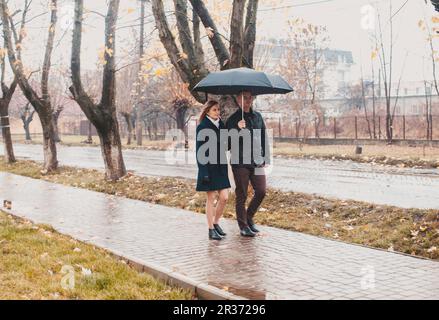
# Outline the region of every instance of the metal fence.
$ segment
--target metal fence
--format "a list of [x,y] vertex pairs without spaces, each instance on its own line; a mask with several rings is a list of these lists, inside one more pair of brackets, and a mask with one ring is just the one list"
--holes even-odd
[[[314,119],[310,121],[302,121],[298,119],[281,118],[274,120],[266,119],[266,123],[267,127],[273,130],[274,137],[285,138],[297,138],[301,139],[314,138],[349,139],[361,139],[382,140],[386,140],[386,117],[381,115],[376,117],[354,116],[345,116],[326,118]],[[439,115],[431,115],[428,120],[426,116],[409,115],[411,116],[398,115],[393,117],[393,138],[401,140],[439,140]]]
[[[313,139],[353,139],[386,140],[386,117],[382,115],[377,115],[376,117],[354,116],[325,117],[323,118],[303,121],[293,118],[284,117],[277,119],[265,119],[267,128],[273,129],[273,137],[278,138]],[[439,115],[433,115],[429,117],[428,122],[426,116],[411,115],[399,115],[393,117],[393,139],[404,140],[439,140]],[[153,126],[144,126],[143,131],[143,135],[146,139],[155,140],[163,140],[168,129],[176,129],[175,122],[160,122]],[[64,122],[58,126],[60,135],[88,135],[88,120]],[[120,121],[120,129],[122,138],[126,138],[128,133],[127,127],[125,121]],[[37,136],[41,134],[32,130],[30,135]],[[92,127],[92,135],[96,135],[96,130]]]

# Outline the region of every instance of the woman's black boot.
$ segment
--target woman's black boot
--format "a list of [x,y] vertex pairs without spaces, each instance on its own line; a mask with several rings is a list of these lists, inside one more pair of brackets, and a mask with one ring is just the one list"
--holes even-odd
[[226,236],[226,234],[218,224],[213,224],[215,230],[216,230],[218,234],[222,236]]
[[214,240],[221,240],[222,238],[217,232],[215,229],[209,229],[209,239]]

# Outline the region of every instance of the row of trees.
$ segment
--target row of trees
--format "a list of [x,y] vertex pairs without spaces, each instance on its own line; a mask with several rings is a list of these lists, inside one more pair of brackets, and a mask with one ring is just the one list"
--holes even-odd
[[[223,4],[222,10],[229,13],[228,28],[219,28],[225,24],[202,0],[175,0],[171,1],[149,0],[139,0],[140,15],[134,26],[139,29],[136,38],[136,57],[126,66],[116,68],[116,34],[120,0],[109,0],[105,17],[104,47],[101,53],[101,80],[91,88],[86,76],[81,74],[81,54],[84,14],[83,0],[75,0],[69,74],[71,78],[68,87],[71,97],[97,130],[108,179],[115,180],[126,174],[122,151],[118,120],[118,109],[126,121],[131,137],[135,134],[137,143],[141,145],[142,127],[149,115],[159,113],[166,113],[176,121],[179,128],[183,129],[195,103],[205,101],[207,96],[191,91],[195,84],[213,70],[241,67],[257,67],[254,57],[256,35],[258,0],[235,0]],[[43,131],[44,173],[56,170],[58,163],[56,150],[57,132],[56,122],[61,110],[57,108],[50,91],[49,80],[57,21],[58,0],[49,0],[49,19],[40,81],[31,81],[30,78],[34,72],[25,67],[22,57],[22,45],[26,35],[27,17],[32,0],[24,0],[24,8],[10,13],[7,0],[0,0],[1,22],[5,47],[0,51],[2,63],[0,111],[2,132],[8,161],[15,161],[10,135],[8,106],[15,90],[18,86],[39,117]],[[322,118],[318,101],[322,86],[322,54],[327,38],[323,28],[307,24],[302,20],[298,19],[291,22],[289,38],[293,44],[286,54],[279,71],[296,89],[287,102],[300,118],[303,110],[312,112],[317,120]],[[392,8],[390,8],[390,24],[389,47],[385,48],[380,24],[379,33],[374,36],[373,56],[379,59],[379,73],[383,83],[386,100],[386,132],[388,140],[392,141],[392,110],[391,99],[393,49]],[[150,49],[154,47],[145,36],[144,22],[149,8],[166,58],[157,54],[151,54]],[[236,104],[232,96],[224,96],[220,99],[224,119]],[[13,75],[9,84],[5,82],[6,64],[6,55]],[[116,81],[116,79],[135,79],[130,89],[130,81]],[[172,108],[164,108],[164,102],[170,102]],[[436,59],[432,44],[433,68]],[[430,35],[431,42],[435,35]]]
[[[371,35],[372,48],[371,57],[372,74],[371,89],[373,102],[372,109],[372,125],[371,125],[365,101],[365,80],[361,78],[360,83],[362,102],[369,129],[370,136],[376,139],[376,89],[377,83],[375,83],[375,60],[377,60],[378,70],[378,81],[379,95],[385,97],[385,107],[386,119],[385,128],[387,143],[391,143],[394,136],[394,129],[395,113],[400,95],[400,88],[405,66],[405,62],[408,52],[406,51],[405,56],[400,75],[396,82],[392,81],[395,77],[394,56],[394,47],[396,40],[394,32],[394,18],[406,4],[394,11],[392,5],[392,0],[389,3],[388,17],[382,17],[378,11],[377,27]],[[419,21],[418,26],[425,34],[428,47],[428,54],[431,65],[431,76],[424,75],[425,111],[425,117],[427,125],[427,139],[432,139],[432,116],[431,89],[433,88],[439,97],[439,89],[436,72],[436,64],[439,58],[434,41],[439,37],[436,31],[439,18],[435,17],[428,19],[425,17]],[[438,11],[439,3],[437,0],[430,1]],[[432,81],[427,81],[427,78],[432,78]],[[387,36],[387,41],[383,40]]]
[[[394,135],[394,126],[395,116],[400,96],[400,89],[404,71],[405,61],[404,55],[399,54],[404,60],[401,70],[395,70],[395,52],[394,48],[396,40],[394,33],[394,19],[403,7],[393,10],[392,1],[389,1],[388,16],[382,16],[378,9],[376,22],[370,33],[371,52],[370,56],[371,76],[369,80],[365,80],[361,66],[361,79],[356,83],[348,84],[338,92],[339,97],[346,99],[346,105],[355,106],[362,111],[366,121],[370,139],[377,139],[377,114],[382,105],[377,101],[384,98],[385,122],[384,131],[388,143],[392,143]],[[318,127],[323,118],[323,112],[319,104],[319,100],[325,91],[325,85],[321,80],[329,64],[323,58],[328,39],[324,28],[306,23],[301,19],[289,20],[288,46],[284,50],[284,55],[277,72],[283,75],[295,88],[295,92],[291,95],[286,96],[283,102],[292,113],[296,121],[296,131],[298,132],[305,121],[314,122],[315,136],[319,137]],[[432,90],[439,96],[439,89],[436,71],[439,58],[435,42],[439,36],[437,32],[438,28],[439,18],[435,17],[430,18],[424,17],[418,24],[420,29],[424,32],[428,49],[427,54],[429,58],[426,62],[431,64],[432,73],[428,76],[424,74],[425,112],[425,120],[427,124],[427,139],[432,139]],[[371,96],[373,105],[369,108],[365,100]],[[399,71],[399,77],[395,80],[395,71]],[[438,8],[438,1],[431,2]]]
[[[176,120],[179,128],[184,128],[194,102],[204,102],[206,97],[189,90],[211,70],[244,66],[252,67],[256,32],[257,0],[234,0],[231,6],[230,38],[226,45],[224,35],[219,32],[216,22],[205,3],[200,0],[174,0],[172,10],[176,22],[177,38],[170,26],[163,1],[140,0],[140,33],[138,46],[137,73],[137,88],[130,99],[135,107],[131,110],[121,110],[132,130],[137,129],[137,142],[141,143],[142,121],[151,112],[166,112]],[[0,101],[0,108],[2,132],[6,150],[7,161],[15,161],[9,125],[9,105],[16,87],[20,88],[23,94],[38,115],[43,132],[44,163],[42,168],[45,173],[56,170],[58,166],[56,143],[57,141],[56,122],[61,110],[57,109],[50,94],[49,79],[52,65],[51,61],[58,18],[58,0],[49,0],[49,11],[50,15],[39,84],[29,80],[33,73],[26,68],[22,59],[22,45],[26,35],[26,23],[32,0],[24,0],[24,8],[10,13],[7,0],[0,0],[0,10],[4,47],[1,52],[2,64],[2,89],[3,95]],[[116,50],[116,30],[120,0],[109,0],[105,17],[104,48],[102,55],[102,76],[100,86],[100,94],[95,96],[90,94],[81,76],[81,54],[84,12],[83,0],[75,0],[70,68],[71,83],[68,88],[71,96],[97,130],[108,179],[115,180],[126,174],[117,119],[116,74],[122,70],[116,68],[115,60]],[[163,66],[160,79],[153,79],[145,90],[141,90],[148,73],[145,52],[144,22],[146,3],[150,3],[159,37],[169,59],[169,65],[162,60]],[[5,83],[6,63],[6,55],[14,78],[9,85]],[[216,55],[217,63],[207,60],[204,55],[210,50]],[[162,101],[166,101],[173,96],[171,111],[163,109]],[[228,97],[223,100],[225,108],[231,104],[232,98]],[[201,24],[206,33],[208,41],[203,41]],[[20,17],[18,25],[16,17]],[[154,59],[156,63],[161,59]]]

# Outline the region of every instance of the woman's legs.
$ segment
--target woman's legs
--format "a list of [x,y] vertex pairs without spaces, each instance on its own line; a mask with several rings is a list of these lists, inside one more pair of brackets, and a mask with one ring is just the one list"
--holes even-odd
[[213,223],[216,224],[218,224],[220,219],[221,218],[226,204],[228,199],[228,193],[229,195],[228,189],[221,189],[223,190],[219,190],[219,196],[215,211],[215,215]]
[[209,191],[207,192],[206,211],[206,215],[209,229],[213,229],[213,222],[215,214],[215,208],[214,204],[215,198],[215,191]]

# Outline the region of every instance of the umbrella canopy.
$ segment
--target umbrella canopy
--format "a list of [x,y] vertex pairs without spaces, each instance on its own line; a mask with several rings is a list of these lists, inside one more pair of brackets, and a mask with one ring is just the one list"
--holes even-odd
[[251,92],[253,96],[267,94],[285,94],[294,90],[281,76],[267,74],[263,72],[247,68],[236,68],[218,72],[212,72],[197,84],[192,90],[202,92],[218,95],[231,94],[237,94],[243,91]]

